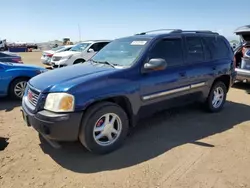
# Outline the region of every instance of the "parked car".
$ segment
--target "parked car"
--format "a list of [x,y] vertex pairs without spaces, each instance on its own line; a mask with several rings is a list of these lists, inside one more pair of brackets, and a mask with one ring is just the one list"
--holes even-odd
[[239,45],[235,48],[234,53],[236,65],[237,76],[236,80],[239,81],[243,81],[250,82],[250,25],[246,25],[238,28],[235,30],[236,35],[239,35],[240,39],[240,45]]
[[53,55],[51,62],[52,67],[55,68],[65,67],[66,66],[75,64],[82,63],[88,60],[110,42],[111,41],[105,40],[97,40],[93,41],[85,41],[76,45],[68,51],[62,52],[57,53]]
[[46,71],[48,71],[46,69],[39,67],[28,65],[23,64],[9,63],[5,62],[5,63],[0,62],[0,97],[3,97],[8,95],[14,99],[18,99],[21,100],[23,96],[25,88],[29,79],[37,75]]
[[101,154],[110,152],[120,147],[126,137],[130,127],[134,127],[139,118],[147,117],[158,111],[176,106],[198,101],[204,104],[207,110],[211,112],[220,112],[224,105],[228,91],[235,79],[236,75],[233,62],[233,52],[229,43],[222,35],[209,31],[198,31],[168,30],[160,34],[155,31],[141,33],[136,35],[118,39],[111,42],[85,63],[51,71],[35,77],[30,80],[23,98],[22,105],[23,116],[28,126],[33,126],[53,147],[59,147],[59,141],[72,141],[79,140],[89,150],[95,153]]
[[0,52],[0,62],[5,62],[18,63],[22,63],[20,64],[24,63],[22,61],[21,55],[20,57],[18,54],[6,51],[2,51],[4,52]]
[[42,63],[46,65],[50,65],[52,56],[56,53],[61,52],[67,51],[71,49],[74,45],[66,45],[64,46],[60,46],[53,48],[50,50],[48,50],[44,51],[41,57],[41,59]]

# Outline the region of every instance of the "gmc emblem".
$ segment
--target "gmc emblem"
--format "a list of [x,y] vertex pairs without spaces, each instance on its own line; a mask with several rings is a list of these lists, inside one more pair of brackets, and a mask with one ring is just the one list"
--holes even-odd
[[33,95],[31,91],[29,89],[28,91],[28,95],[27,95],[29,100],[31,100],[32,102],[33,96]]

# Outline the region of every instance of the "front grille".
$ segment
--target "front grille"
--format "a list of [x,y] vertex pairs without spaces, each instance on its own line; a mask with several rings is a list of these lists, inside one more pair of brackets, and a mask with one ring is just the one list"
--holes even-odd
[[62,57],[53,56],[52,60],[55,61],[60,61]]
[[34,106],[36,106],[38,101],[39,95],[40,93],[30,88],[28,90],[27,97],[29,102]]

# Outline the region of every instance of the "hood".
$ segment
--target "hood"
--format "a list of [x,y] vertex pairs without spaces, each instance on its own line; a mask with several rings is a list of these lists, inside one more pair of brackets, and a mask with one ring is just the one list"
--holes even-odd
[[45,68],[33,65],[23,64],[15,63],[11,63],[5,62],[7,63],[1,63],[4,65],[8,67],[19,68],[25,69],[23,68],[27,69],[31,69],[42,70],[47,70]]
[[236,35],[239,35],[240,36],[242,41],[245,42],[250,42],[250,25],[248,25],[240,27],[235,30]]
[[63,52],[59,52],[54,54],[54,56],[59,57],[65,57],[75,54],[79,54],[82,52],[69,51],[65,51]]
[[56,52],[52,50],[47,50],[42,52],[44,53],[42,54],[54,54]]
[[246,33],[250,34],[250,25],[245,25],[247,26],[242,26],[236,29],[235,32],[237,35],[246,34]]
[[2,53],[4,53],[8,55],[15,56],[21,57],[20,56],[19,54],[7,51],[3,51]]
[[98,76],[107,74],[114,71],[119,70],[108,66],[99,64],[95,65],[87,62],[83,64],[79,64],[48,71],[48,72],[42,74],[32,78],[29,82],[30,85],[39,90],[45,93],[48,92],[63,92],[67,91],[71,88],[86,81],[88,81],[94,77],[98,77]]

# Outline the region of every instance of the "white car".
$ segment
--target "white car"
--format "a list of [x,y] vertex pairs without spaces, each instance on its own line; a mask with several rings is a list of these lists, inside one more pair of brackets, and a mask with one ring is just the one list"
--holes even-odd
[[82,63],[88,60],[93,56],[111,41],[107,40],[96,40],[92,41],[85,41],[78,44],[77,44],[68,51],[56,53],[53,56],[51,60],[51,64],[52,68],[58,68],[67,66],[75,64]]
[[53,48],[50,50],[44,51],[41,58],[42,63],[46,65],[50,65],[50,62],[53,55],[58,52],[62,52],[70,50],[74,45],[67,45],[63,46],[59,46],[55,48]]

